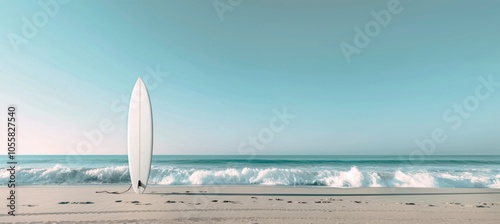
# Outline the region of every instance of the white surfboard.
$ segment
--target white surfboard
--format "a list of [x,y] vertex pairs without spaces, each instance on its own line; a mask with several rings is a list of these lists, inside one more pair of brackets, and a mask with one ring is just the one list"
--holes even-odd
[[128,153],[129,171],[133,189],[137,193],[143,193],[145,190],[148,182],[151,166],[153,139],[153,134],[152,111],[148,92],[141,78],[139,78],[136,83],[133,89],[129,106],[128,127]]

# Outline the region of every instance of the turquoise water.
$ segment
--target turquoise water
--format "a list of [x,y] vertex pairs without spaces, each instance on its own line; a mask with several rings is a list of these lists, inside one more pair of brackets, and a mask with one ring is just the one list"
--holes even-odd
[[[426,187],[449,188],[500,188],[500,156],[430,156],[418,161],[408,161],[407,157],[393,156],[257,156],[253,158],[246,156],[184,156],[154,155],[149,183],[156,185],[275,185],[298,186],[353,187]],[[128,163],[126,155],[89,156],[40,155],[18,156],[17,181],[19,185],[82,185],[105,184],[128,184],[130,180],[128,172]],[[1,158],[0,164],[6,164],[0,171],[0,184],[5,186],[9,177],[5,158]]]

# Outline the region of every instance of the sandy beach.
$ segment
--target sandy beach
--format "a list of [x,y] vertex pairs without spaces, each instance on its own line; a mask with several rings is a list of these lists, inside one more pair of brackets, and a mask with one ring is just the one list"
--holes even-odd
[[[441,189],[419,188],[362,188],[352,189],[297,187],[245,186],[149,187],[145,194],[136,194],[132,191],[122,194],[95,193],[102,190],[115,191],[125,191],[129,186],[34,186],[17,188],[16,217],[7,215],[8,209],[5,205],[0,208],[0,223],[22,222],[33,223],[47,222],[52,223],[56,222],[113,223],[497,223],[500,216],[500,189]],[[7,188],[1,188],[2,195],[8,195]]]

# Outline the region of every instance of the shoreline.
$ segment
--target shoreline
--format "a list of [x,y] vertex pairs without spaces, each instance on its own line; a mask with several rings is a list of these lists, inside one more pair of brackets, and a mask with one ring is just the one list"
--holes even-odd
[[[194,222],[227,223],[302,223],[306,222],[323,223],[341,222],[354,223],[364,223],[376,221],[387,223],[419,223],[423,222],[434,223],[438,222],[455,223],[471,222],[496,223],[500,217],[500,189],[482,188],[327,188],[319,187],[211,185],[205,186],[148,186],[144,194],[135,194],[132,190],[123,194],[95,193],[103,190],[120,192],[127,189],[129,185],[103,185],[69,186],[50,185],[46,186],[21,186],[17,188],[16,217],[7,215],[8,208],[4,205],[0,207],[0,222],[68,222],[81,221],[93,223],[105,222],[114,223],[132,222],[147,223],[190,223]],[[8,192],[6,186],[1,186],[0,193],[7,197]],[[8,200],[3,200],[5,205]]]
[[[371,189],[393,189],[426,190],[437,190],[441,189],[446,190],[480,190],[478,191],[487,190],[491,190],[500,192],[500,188],[470,188],[466,187],[458,188],[426,187],[334,187],[328,186],[306,185],[268,185],[264,184],[244,185],[229,184],[207,185],[155,185],[149,184],[146,188],[193,188],[214,187],[243,188],[247,187],[252,188],[256,187],[259,188],[281,188],[314,189],[331,189],[342,190],[346,189],[350,190]],[[57,188],[59,187],[63,188],[68,187],[80,187],[84,188],[89,187],[110,187],[114,188],[119,187],[127,187],[131,184],[86,184],[74,185],[76,184],[68,185],[53,184],[45,185],[21,185],[17,184],[15,188],[49,188],[53,187]],[[0,185],[0,189],[7,188],[7,185]]]

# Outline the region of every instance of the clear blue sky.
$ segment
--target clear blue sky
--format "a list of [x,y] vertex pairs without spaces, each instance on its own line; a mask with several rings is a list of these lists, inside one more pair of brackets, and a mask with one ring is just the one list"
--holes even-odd
[[[59,6],[58,11],[43,24],[43,8],[35,1],[0,1],[0,104],[3,112],[9,103],[18,104],[20,154],[71,154],[88,139],[82,132],[97,129],[102,119],[109,119],[115,128],[87,152],[94,154],[126,154],[126,120],[122,109],[129,100],[119,101],[129,95],[137,78],[148,76],[148,67],[168,73],[161,83],[149,84],[155,124],[155,154],[239,154],[238,145],[267,128],[275,115],[272,110],[285,108],[296,117],[256,154],[408,154],[419,149],[414,140],[430,138],[434,129],[442,127],[448,138],[438,145],[433,154],[500,154],[500,86],[474,109],[457,129],[451,127],[457,123],[443,119],[443,114],[475,93],[480,76],[500,81],[500,1],[400,1],[401,13],[392,15],[389,25],[383,28],[359,54],[354,54],[348,64],[339,46],[342,42],[353,44],[356,26],[361,28],[374,19],[369,11],[388,10],[388,1],[366,1],[246,0],[225,13],[223,22],[214,8],[213,1],[92,1],[74,1]],[[24,18],[33,21],[34,15],[43,26],[15,51],[10,38],[14,34],[23,36]]]

